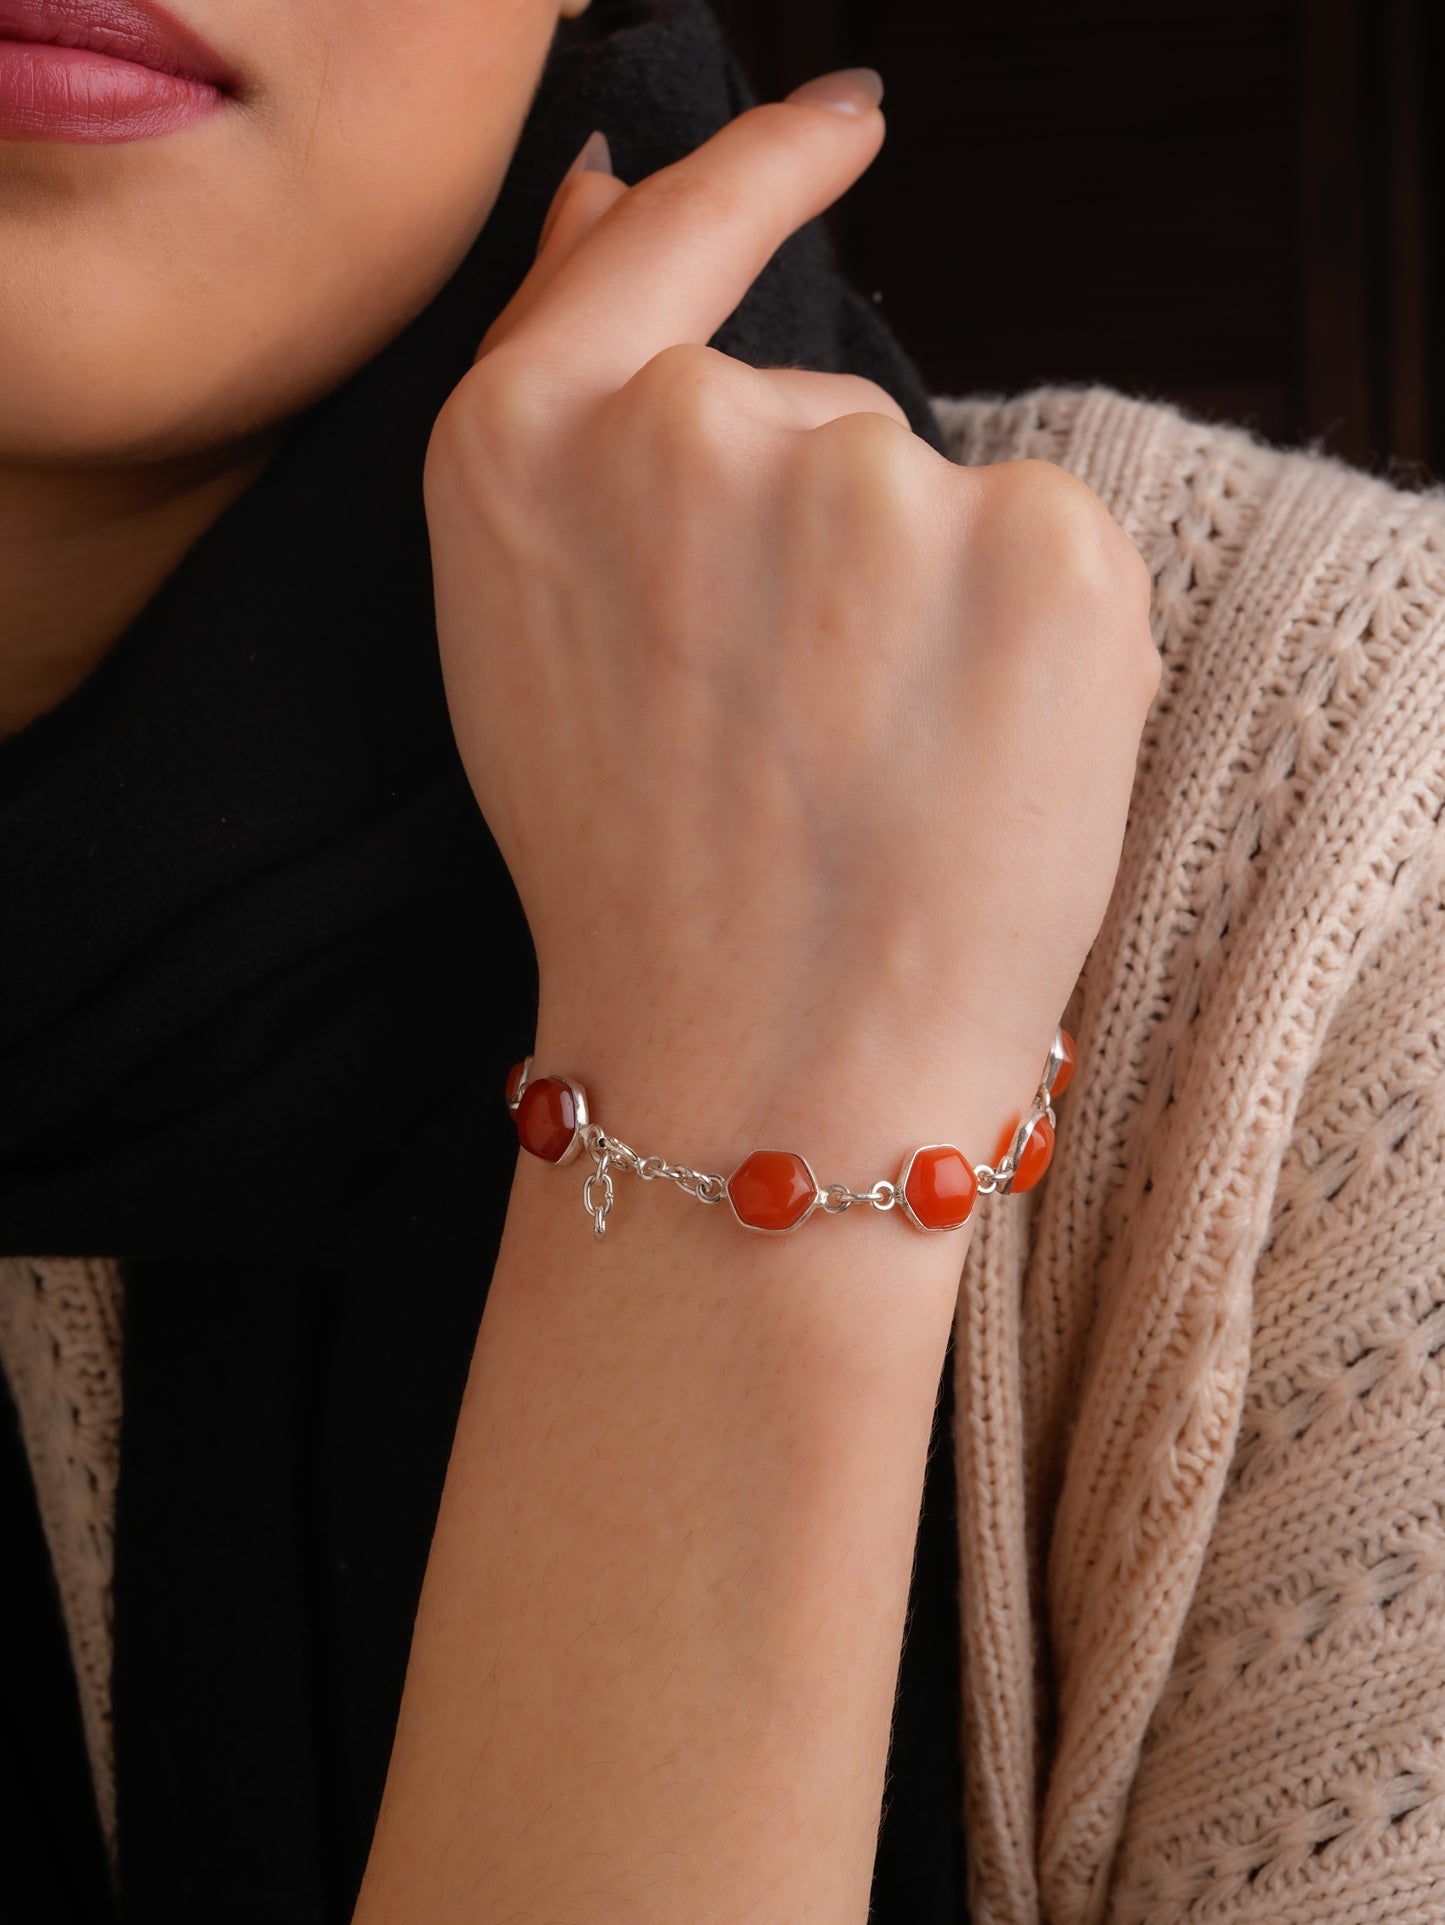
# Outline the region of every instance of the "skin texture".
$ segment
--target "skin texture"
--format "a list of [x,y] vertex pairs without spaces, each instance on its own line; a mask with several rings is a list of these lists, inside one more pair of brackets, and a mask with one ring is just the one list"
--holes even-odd
[[[978,1164],[1029,1102],[1116,874],[1140,733],[1159,678],[1144,562],[1090,489],[1042,461],[960,470],[909,432],[888,394],[863,379],[750,369],[705,345],[783,238],[843,192],[879,150],[883,117],[790,102],[759,106],[647,182],[569,182],[542,256],[437,421],[425,476],[442,660],[457,745],[526,907],[542,976],[536,1070],[580,1078],[603,1125],[640,1152],[726,1175],[754,1147],[803,1149],[821,1182],[867,1188],[920,1142],[953,1142]],[[356,1924],[861,1924],[866,1917],[930,1419],[971,1227],[930,1237],[864,1209],[768,1239],[619,1170],[617,1221],[599,1248],[577,1203],[578,1177],[522,1155],[453,1449],[417,1622],[396,1744]]]
[[[767,103],[633,187],[597,171],[564,182],[536,265],[435,424],[425,479],[446,697],[462,760],[527,909],[542,976],[537,1071],[579,1075],[607,1125],[643,1151],[724,1173],[759,1146],[803,1148],[822,1180],[867,1187],[920,1142],[955,1142],[977,1163],[1029,1102],[1115,876],[1139,738],[1158,681],[1143,561],[1089,489],[1038,461],[961,471],[911,434],[891,396],[861,378],[748,368],[705,346],[784,238],[843,194],[881,147],[883,116],[870,98],[839,114],[813,102]],[[357,1925],[863,1922],[866,1913],[932,1411],[970,1230],[927,1237],[866,1208],[769,1239],[622,1173],[619,1221],[599,1247],[566,1176],[521,1156],[447,1476]],[[227,12],[222,49],[250,80],[236,111],[152,146],[1,155],[0,249],[39,214],[0,307],[0,366],[23,360],[0,411],[0,522],[12,712],[77,675],[215,509],[257,469],[287,412],[354,368],[441,283],[492,203],[556,19],[526,0],[434,0],[406,9],[409,85],[397,86],[395,10],[370,0],[250,4]],[[19,570],[24,534],[86,581],[83,601]]]
[[506,171],[562,10],[557,0],[431,0],[399,8],[388,0],[178,0],[171,10],[227,59],[240,81],[225,111],[165,137],[106,146],[0,140],[0,667],[0,735],[12,733],[83,680],[202,529],[257,475],[287,418],[363,364],[441,287],[486,219]]

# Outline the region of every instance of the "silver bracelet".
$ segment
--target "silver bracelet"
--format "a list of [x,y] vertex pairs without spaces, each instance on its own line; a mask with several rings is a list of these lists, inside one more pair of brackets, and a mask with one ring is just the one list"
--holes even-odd
[[1040,1083],[1028,1112],[1005,1129],[993,1162],[974,1165],[952,1144],[921,1144],[907,1155],[897,1177],[858,1192],[839,1182],[821,1186],[806,1159],[794,1150],[752,1150],[728,1176],[670,1164],[658,1155],[643,1156],[591,1120],[585,1086],[568,1076],[533,1077],[531,1054],[513,1066],[506,1080],[505,1099],[515,1120],[520,1146],[544,1161],[563,1166],[585,1148],[595,1164],[583,1183],[583,1201],[592,1218],[595,1238],[601,1241],[614,1203],[613,1164],[647,1181],[665,1178],[702,1204],[727,1202],[741,1227],[769,1235],[791,1234],[819,1208],[827,1215],[841,1215],[856,1204],[884,1212],[897,1208],[916,1229],[931,1232],[954,1230],[968,1222],[976,1196],[1026,1191],[1039,1181],[1051,1162],[1057,1121],[1051,1100],[1066,1088],[1077,1062],[1073,1037],[1057,1028]]

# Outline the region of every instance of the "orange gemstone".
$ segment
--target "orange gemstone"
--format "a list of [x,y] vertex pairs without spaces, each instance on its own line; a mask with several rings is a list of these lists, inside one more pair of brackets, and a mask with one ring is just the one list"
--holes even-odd
[[810,1213],[818,1195],[813,1175],[803,1158],[795,1153],[762,1149],[751,1153],[729,1177],[726,1188],[734,1210],[741,1223],[756,1229],[778,1232],[792,1229]]
[[[1035,1118],[1010,1185],[1010,1193],[1026,1191],[1037,1183],[1049,1166],[1054,1145],[1054,1132],[1046,1117]],[[1020,1119],[1016,1118],[1001,1135],[993,1160],[995,1167],[1007,1153]]]
[[[1054,1133],[1048,1117],[1035,1117],[1009,1188],[1010,1195],[1016,1190],[1031,1190],[1047,1169],[1054,1150]],[[1002,1135],[993,1157],[996,1166],[1006,1156],[1020,1118],[1014,1117]]]
[[959,1150],[950,1145],[930,1145],[915,1151],[910,1160],[904,1182],[904,1195],[909,1210],[924,1228],[931,1230],[950,1230],[961,1226],[970,1215],[978,1189],[975,1171]]
[[1059,1067],[1050,1097],[1051,1101],[1063,1093],[1072,1078],[1076,1065],[1077,1058],[1074,1040],[1068,1031],[1059,1028],[1059,1034],[1063,1051],[1063,1060]]
[[507,1075],[504,1092],[506,1101],[510,1105],[514,1099],[526,1065],[526,1058],[515,1064]]
[[577,1127],[577,1106],[572,1090],[563,1078],[547,1077],[529,1083],[513,1113],[520,1142],[525,1149],[544,1160],[559,1162],[570,1147]]
[[1050,1164],[1054,1146],[1054,1130],[1045,1117],[1039,1117],[1035,1122],[1020,1157],[1018,1169],[1010,1189],[1026,1190],[1033,1187],[1043,1176]]

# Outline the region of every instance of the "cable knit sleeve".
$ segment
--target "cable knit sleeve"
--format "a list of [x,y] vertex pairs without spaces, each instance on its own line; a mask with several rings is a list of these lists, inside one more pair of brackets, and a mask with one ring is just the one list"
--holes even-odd
[[[1234,1437],[1188,1610],[1129,1787],[1104,1916],[1120,1925],[1204,1919],[1362,1925],[1445,1916],[1445,969],[1445,489],[1413,494],[1308,451],[1268,451],[1234,431],[1217,439],[1227,480],[1231,439],[1241,462],[1234,485],[1256,505],[1215,572],[1215,629],[1228,622],[1260,651],[1256,687],[1245,687],[1254,738],[1235,743],[1242,804],[1213,859],[1225,880],[1207,911],[1225,980],[1259,1011],[1249,1026],[1275,1035],[1281,1092],[1242,1074],[1232,1095],[1244,1122],[1287,1124],[1257,1180],[1268,1221],[1246,1278],[1247,1362]],[[1174,526],[1175,597],[1197,594],[1189,533]],[[1216,1027],[1202,969],[1192,988],[1202,1019]],[[1208,519],[1230,528],[1228,499]]]
[[1143,742],[1116,890],[1075,999],[1079,1065],[1054,1166],[1025,1225],[981,1225],[970,1251],[959,1331],[959,1479],[971,1895],[980,1925],[1177,1925],[1205,1920],[1354,1925],[1445,1919],[1445,492],[1405,490],[1311,449],[1276,449],[1244,429],[1100,387],[937,402],[953,458],[978,465],[1027,455],[1060,462],[1097,489],[1149,562],[1163,678]]
[[1249,1370],[1236,1443],[1195,1593],[1130,1792],[1108,1916],[1120,1924],[1202,1919],[1360,1924],[1445,1917],[1445,1119],[1445,834],[1398,873],[1377,927],[1360,933],[1370,952],[1333,1019],[1307,1081],[1280,1167],[1267,1239],[1255,1265]]

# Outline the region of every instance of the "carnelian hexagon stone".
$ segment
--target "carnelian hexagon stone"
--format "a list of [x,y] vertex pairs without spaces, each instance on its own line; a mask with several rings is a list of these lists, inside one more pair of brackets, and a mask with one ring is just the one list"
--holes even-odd
[[1058,1033],[1061,1041],[1063,1055],[1050,1096],[1050,1100],[1061,1095],[1068,1086],[1076,1067],[1076,1048],[1073,1037],[1065,1030],[1060,1028]]
[[[1054,1132],[1046,1117],[1039,1116],[1034,1121],[1010,1185],[1010,1193],[1027,1191],[1037,1183],[1049,1166],[1054,1145]],[[1020,1119],[1015,1118],[1000,1137],[993,1159],[995,1167],[1007,1153]]]
[[913,1152],[904,1183],[904,1194],[909,1210],[927,1230],[949,1230],[959,1228],[970,1216],[978,1190],[975,1172],[960,1150],[950,1145],[930,1145]]
[[547,1077],[529,1083],[513,1115],[521,1145],[537,1157],[556,1163],[566,1154],[577,1128],[577,1109],[572,1090],[563,1078]]
[[735,1213],[742,1223],[757,1230],[790,1231],[807,1216],[818,1196],[814,1179],[805,1159],[795,1153],[773,1150],[758,1150],[751,1153],[729,1177],[726,1188]]
[[526,1065],[525,1058],[513,1065],[507,1076],[504,1088],[505,1099],[510,1107],[515,1096]]

